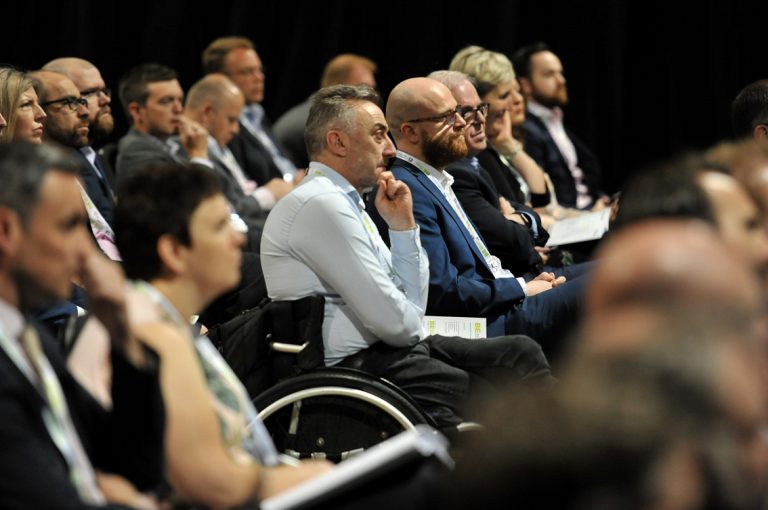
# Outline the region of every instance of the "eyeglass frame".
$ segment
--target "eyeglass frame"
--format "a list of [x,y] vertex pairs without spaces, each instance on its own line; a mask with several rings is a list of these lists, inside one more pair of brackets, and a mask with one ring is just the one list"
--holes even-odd
[[99,93],[103,93],[106,97],[111,98],[112,92],[110,88],[106,87],[94,87],[80,92],[81,98],[86,98],[87,101],[89,96],[94,96],[98,99]]
[[477,107],[463,106],[458,106],[457,111],[461,110],[460,113],[466,122],[470,122],[474,118],[476,118],[478,113],[483,115],[483,117],[487,117],[490,107],[490,103],[480,103]]
[[82,97],[68,96],[56,100],[48,101],[40,103],[40,107],[44,108],[53,104],[62,104],[67,106],[71,112],[77,112],[81,105],[86,108],[88,107],[88,100]]
[[[454,110],[441,115],[420,118],[408,120],[405,122],[410,123],[428,122],[443,123],[449,126],[455,125],[455,120],[457,115],[461,117],[465,122],[468,122],[480,112],[485,117],[490,107],[489,103],[482,103],[476,107],[458,105]],[[471,114],[470,117],[466,115]]]

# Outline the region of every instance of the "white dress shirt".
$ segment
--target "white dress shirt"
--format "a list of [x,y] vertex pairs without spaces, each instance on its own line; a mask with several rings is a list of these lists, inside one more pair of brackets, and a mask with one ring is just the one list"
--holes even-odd
[[428,288],[429,270],[427,255],[421,246],[418,228],[406,231],[390,231],[391,253],[365,211],[360,195],[345,178],[327,166],[311,161],[307,176],[299,186],[278,202],[266,221],[261,244],[261,260],[269,296],[274,300],[295,300],[311,295],[322,295],[326,297],[323,331],[326,365],[332,365],[380,340],[394,346],[412,346],[421,339],[421,323],[425,312]]

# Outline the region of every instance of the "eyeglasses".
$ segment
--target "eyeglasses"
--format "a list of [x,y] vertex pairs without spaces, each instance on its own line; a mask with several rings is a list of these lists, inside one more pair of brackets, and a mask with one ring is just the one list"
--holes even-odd
[[470,122],[475,120],[479,120],[477,116],[480,114],[484,116],[482,117],[487,117],[490,105],[487,103],[480,103],[477,107],[463,106],[457,106],[457,112],[463,117],[465,121]]
[[107,97],[111,97],[111,89],[104,87],[99,88],[91,88],[80,92],[82,98],[86,98],[87,101],[92,97],[98,97],[100,93],[104,94]]
[[461,117],[467,122],[469,122],[476,118],[477,114],[487,115],[489,108],[489,104],[483,103],[475,107],[458,105],[455,110],[441,115],[414,119],[406,121],[410,123],[427,122],[444,123],[449,126],[455,124],[457,116]]
[[87,99],[80,97],[69,96],[64,98],[59,99],[45,102],[40,104],[41,107],[46,107],[53,104],[62,104],[68,107],[72,112],[76,112],[80,106],[87,107],[88,103]]
[[463,116],[460,110],[462,106],[457,106],[456,109],[441,115],[429,117],[420,118],[408,120],[405,122],[412,123],[427,122],[444,123],[449,126],[451,126],[455,124],[457,116]]

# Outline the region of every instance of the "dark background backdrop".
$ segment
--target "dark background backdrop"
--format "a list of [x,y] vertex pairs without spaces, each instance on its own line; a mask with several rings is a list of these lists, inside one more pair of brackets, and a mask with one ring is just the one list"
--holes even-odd
[[[728,1],[703,1],[685,5],[677,2],[508,0],[501,2],[470,0],[462,9],[451,9],[436,1],[349,2],[328,0],[311,2],[227,0],[203,1],[203,8],[190,1],[172,0],[24,2],[17,0],[15,6],[4,5],[0,61],[31,70],[58,56],[78,56],[95,62],[110,87],[115,89],[120,75],[131,66],[146,61],[160,62],[178,69],[185,90],[201,76],[200,54],[210,41],[222,35],[245,35],[254,40],[267,72],[265,108],[273,120],[316,89],[324,63],[340,52],[354,52],[373,58],[381,68],[376,78],[384,98],[398,81],[446,67],[454,53],[467,44],[478,44],[509,55],[523,44],[543,39],[562,58],[572,101],[566,111],[566,123],[593,147],[603,165],[605,191],[615,191],[633,171],[685,149],[703,148],[730,136],[729,104],[740,88],[754,80],[768,77],[768,59],[764,56],[768,2]],[[116,134],[121,135],[127,127],[116,100],[112,105],[118,122]]]

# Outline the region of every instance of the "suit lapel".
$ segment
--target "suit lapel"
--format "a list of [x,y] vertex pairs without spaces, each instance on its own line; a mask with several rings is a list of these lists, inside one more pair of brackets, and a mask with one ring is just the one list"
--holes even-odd
[[418,182],[428,190],[453,220],[456,228],[460,231],[465,240],[472,250],[475,255],[489,271],[485,258],[480,251],[475,241],[459,216],[443,194],[431,180],[422,172],[410,163],[403,161],[409,171],[414,174]]

